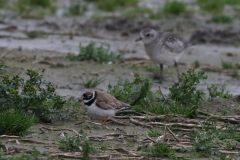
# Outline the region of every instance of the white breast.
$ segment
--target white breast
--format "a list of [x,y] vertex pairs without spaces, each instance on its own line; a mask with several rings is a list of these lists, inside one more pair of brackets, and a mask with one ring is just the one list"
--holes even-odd
[[95,103],[94,103],[90,106],[86,106],[89,117],[90,116],[95,118],[104,120],[108,115],[108,119],[109,118],[113,116],[115,116],[115,115],[118,110],[112,109],[105,110],[98,107],[97,107]]

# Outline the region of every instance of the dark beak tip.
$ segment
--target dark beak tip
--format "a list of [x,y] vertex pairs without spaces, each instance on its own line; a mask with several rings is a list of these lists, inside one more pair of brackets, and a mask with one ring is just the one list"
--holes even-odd
[[142,40],[141,36],[140,38],[136,39],[135,42]]

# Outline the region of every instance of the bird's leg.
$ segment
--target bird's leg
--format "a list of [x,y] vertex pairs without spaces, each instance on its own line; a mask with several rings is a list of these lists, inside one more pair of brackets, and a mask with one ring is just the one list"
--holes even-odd
[[163,64],[159,64],[160,66],[160,74],[159,83],[161,84],[163,80]]
[[177,74],[178,76],[178,80],[180,83],[180,75],[178,70],[178,66],[177,62],[174,62],[174,66],[176,67]]
[[104,125],[108,118],[108,116],[107,116],[104,121],[102,125]]
[[102,121],[100,120],[97,122],[100,123]]

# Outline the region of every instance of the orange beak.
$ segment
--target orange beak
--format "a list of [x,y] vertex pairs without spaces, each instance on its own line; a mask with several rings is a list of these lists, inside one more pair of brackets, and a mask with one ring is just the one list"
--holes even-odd
[[84,101],[83,97],[81,100],[82,101]]

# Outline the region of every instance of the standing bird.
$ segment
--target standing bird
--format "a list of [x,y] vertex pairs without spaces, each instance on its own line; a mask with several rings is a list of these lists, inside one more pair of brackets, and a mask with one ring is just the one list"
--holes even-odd
[[102,122],[100,121],[103,120],[104,120],[103,124],[102,124],[103,126],[109,117],[115,116],[116,113],[121,110],[131,107],[131,106],[125,103],[118,100],[113,96],[107,93],[100,91],[89,91],[91,92],[86,92],[82,95],[81,100],[82,101],[83,101],[86,107],[88,114],[89,115],[96,118],[100,119],[98,123]]
[[159,32],[153,29],[147,28],[143,29],[140,33],[140,38],[138,38],[135,42],[142,40],[144,44],[145,48],[145,50],[150,58],[155,62],[159,63],[160,65],[160,76],[159,83],[162,83],[163,77],[162,73],[163,71],[163,65],[175,65],[177,72],[178,76],[178,80],[180,77],[177,63],[181,56],[184,50],[189,46],[188,43],[184,42],[183,39],[176,34],[168,32]]

